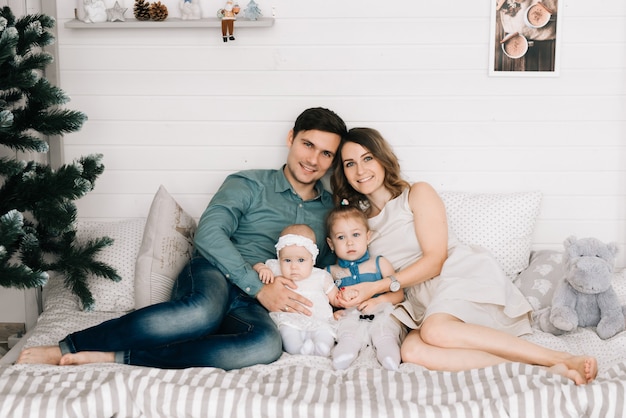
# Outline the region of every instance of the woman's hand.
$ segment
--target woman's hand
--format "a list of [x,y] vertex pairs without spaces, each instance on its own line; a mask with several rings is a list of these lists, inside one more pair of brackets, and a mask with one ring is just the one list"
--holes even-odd
[[[376,293],[376,282],[364,282],[347,287],[339,293],[338,299],[340,306],[344,308],[357,307],[364,302],[372,298]],[[345,293],[347,297],[343,297]]]
[[386,302],[382,299],[381,298],[382,294],[381,296],[373,298],[371,298],[363,302],[358,305],[357,309],[365,314],[369,314],[377,311],[376,307],[381,303],[385,303]]
[[[366,283],[362,283],[346,287],[340,290],[338,297],[341,306],[348,308],[355,306],[359,312],[363,312],[365,315],[375,311],[376,306],[381,303],[386,302],[383,294],[374,298],[370,298],[363,301],[359,296],[359,291],[354,288]],[[336,314],[334,319],[339,319]]]

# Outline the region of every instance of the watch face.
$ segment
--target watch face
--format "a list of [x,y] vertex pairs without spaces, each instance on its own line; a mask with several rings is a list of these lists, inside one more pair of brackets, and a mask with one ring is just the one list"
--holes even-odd
[[393,292],[395,292],[399,290],[400,288],[401,287],[399,282],[397,281],[392,281],[392,283],[390,285],[390,290]]

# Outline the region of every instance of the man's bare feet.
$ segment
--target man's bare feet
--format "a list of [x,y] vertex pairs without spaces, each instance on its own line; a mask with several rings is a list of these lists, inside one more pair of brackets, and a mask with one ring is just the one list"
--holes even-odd
[[115,360],[115,354],[111,352],[83,351],[76,353],[69,353],[62,356],[59,363],[61,365],[79,365],[95,363],[113,363]]
[[16,363],[21,364],[40,364],[59,365],[62,354],[60,348],[57,346],[40,346],[38,347],[32,347],[24,349],[20,354]]

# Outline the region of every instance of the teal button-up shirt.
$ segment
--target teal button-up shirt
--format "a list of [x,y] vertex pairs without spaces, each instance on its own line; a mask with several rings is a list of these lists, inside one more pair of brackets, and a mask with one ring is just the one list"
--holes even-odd
[[212,263],[235,285],[253,298],[263,286],[257,274],[252,268],[255,263],[277,258],[275,246],[281,231],[288,225],[298,223],[306,224],[312,227],[315,233],[320,253],[317,260],[317,265],[322,266],[333,264],[334,259],[326,243],[325,218],[333,204],[330,193],[325,190],[321,182],[316,185],[318,197],[305,201],[294,191],[284,175],[283,169],[278,170],[248,170],[229,175],[212,199],[200,219],[194,240],[196,251]]

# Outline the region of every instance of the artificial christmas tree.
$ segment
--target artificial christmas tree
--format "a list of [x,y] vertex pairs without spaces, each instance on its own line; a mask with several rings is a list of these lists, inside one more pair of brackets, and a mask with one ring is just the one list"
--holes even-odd
[[[76,241],[76,207],[74,201],[93,189],[95,180],[104,170],[100,155],[91,155],[54,170],[47,165],[32,161],[26,162],[7,157],[0,158],[0,287],[30,288],[44,285],[50,270],[63,274],[66,284],[80,299],[85,309],[90,309],[94,302],[86,279],[92,274],[114,280],[120,279],[115,270],[94,258],[100,250],[112,242],[106,236],[80,245]],[[82,112],[59,108],[69,100],[62,90],[50,84],[42,75],[45,68],[52,60],[52,56],[41,48],[55,41],[50,31],[56,22],[50,16],[36,14],[16,19],[9,7],[0,9],[0,146],[15,151],[48,153],[48,145],[45,137],[78,131],[87,118]]]

